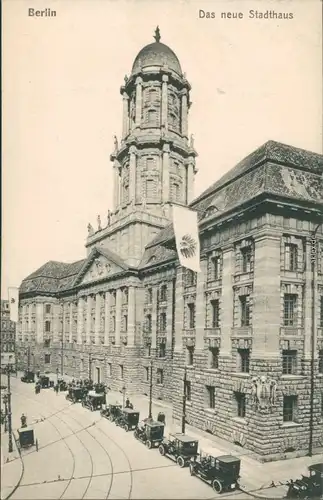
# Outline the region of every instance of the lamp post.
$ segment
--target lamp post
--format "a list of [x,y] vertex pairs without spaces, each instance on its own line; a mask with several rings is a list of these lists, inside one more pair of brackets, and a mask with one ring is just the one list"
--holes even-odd
[[126,389],[125,384],[122,388],[123,400],[123,410],[125,407],[125,401]]
[[308,456],[313,456],[313,446],[314,408],[315,377],[315,350],[316,328],[316,300],[317,278],[317,245],[318,247],[317,235],[318,229],[322,226],[323,222],[320,222],[313,231],[311,235],[311,264],[312,286],[312,306],[311,351],[311,359],[310,382],[310,409],[309,432],[309,441]]
[[7,423],[8,407],[7,409],[8,398],[7,394],[4,394],[3,397],[3,402],[5,407],[5,411],[4,428],[4,432],[7,432]]
[[56,370],[57,384],[58,384],[59,369],[57,366]]
[[150,379],[149,396],[149,409],[148,418],[151,419],[152,419],[152,398],[153,380],[153,363],[151,359],[150,364]]
[[90,351],[89,356],[89,379],[91,382],[92,378],[92,354]]
[[64,371],[64,303],[62,299],[61,303],[62,309],[62,326],[61,345],[61,375],[63,379]]
[[7,366],[8,386],[8,427],[9,441],[9,445],[8,450],[10,454],[13,450],[12,435],[12,429],[11,400],[10,381],[10,374],[11,370],[9,365]]
[[187,375],[187,371],[186,366],[184,366],[183,385],[183,393],[182,412],[182,433],[185,434],[186,416],[186,387]]

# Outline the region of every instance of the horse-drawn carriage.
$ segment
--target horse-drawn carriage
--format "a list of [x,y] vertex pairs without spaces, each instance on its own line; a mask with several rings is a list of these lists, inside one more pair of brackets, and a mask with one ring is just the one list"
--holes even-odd
[[87,408],[91,410],[92,411],[98,410],[102,410],[103,405],[107,404],[106,403],[106,397],[105,393],[103,393],[99,394],[94,391],[89,391],[82,401],[82,406]]
[[139,420],[139,412],[129,408],[124,408],[116,418],[114,423],[118,426],[122,427],[127,432],[136,428],[138,424]]
[[164,433],[164,424],[160,422],[156,421],[152,419],[146,418],[138,424],[134,432],[134,437],[143,443],[150,449],[159,445],[163,441]]

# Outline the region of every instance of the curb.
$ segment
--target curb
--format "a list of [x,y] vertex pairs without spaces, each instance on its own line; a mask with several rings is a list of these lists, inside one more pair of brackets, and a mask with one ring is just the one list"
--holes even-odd
[[2,500],[9,500],[11,497],[13,495],[20,485],[23,477],[24,471],[24,465],[21,454],[20,450],[17,445],[17,441],[15,436],[13,432],[12,434],[15,444],[16,450],[18,451],[21,464],[21,471],[20,476],[16,484],[12,489],[11,492]]

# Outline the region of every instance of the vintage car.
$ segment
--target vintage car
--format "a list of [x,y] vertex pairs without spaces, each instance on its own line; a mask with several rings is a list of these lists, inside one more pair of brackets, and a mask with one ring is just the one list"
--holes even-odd
[[191,476],[196,475],[205,482],[211,485],[216,492],[219,493],[226,491],[234,491],[238,486],[238,482],[240,471],[241,460],[231,455],[225,455],[217,457],[201,453],[197,457],[192,459],[189,465]]
[[129,430],[133,430],[138,425],[139,419],[139,412],[136,411],[132,409],[126,408],[125,407],[117,417],[116,416],[115,423],[116,425],[121,427],[126,430],[127,433]]
[[94,389],[96,393],[100,394],[102,393],[106,393],[106,389],[105,385],[101,383],[98,383],[94,385]]
[[323,463],[317,463],[319,464],[314,464],[308,467],[310,475],[306,476],[302,475],[302,478],[295,481],[291,480],[289,486],[287,494],[285,498],[289,498],[306,499],[314,498],[318,499],[323,497]]
[[24,448],[28,448],[35,445],[34,432],[34,430],[30,427],[25,427],[21,429],[18,429],[18,446],[20,449]]
[[103,417],[111,421],[112,422],[114,422],[115,419],[120,416],[122,409],[122,405],[118,403],[114,403],[116,404],[109,404],[109,405],[106,409],[102,409],[100,413],[102,417]]
[[75,403],[79,401],[82,401],[85,396],[87,392],[82,387],[78,387],[74,386],[75,387],[70,387],[67,394],[65,395],[66,399],[74,402]]
[[23,376],[21,377],[21,381],[27,383],[34,383],[35,379],[35,375],[34,372],[29,371],[25,371]]
[[59,391],[66,391],[68,390],[68,386],[66,382],[62,379],[58,379],[57,383]]
[[159,446],[159,451],[161,455],[166,456],[176,462],[181,468],[188,465],[192,458],[196,458],[198,454],[198,441],[184,434],[177,433],[175,434],[170,434],[169,439],[164,438],[163,442]]
[[91,410],[92,411],[101,410],[102,406],[106,404],[106,396],[104,393],[98,394],[94,391],[89,391],[82,401],[82,406],[87,408]]
[[134,432],[134,437],[144,443],[150,449],[159,445],[163,441],[164,435],[164,424],[160,422],[156,421],[152,419],[146,418],[138,424]]
[[50,380],[48,376],[42,375],[41,375],[38,380],[38,382],[41,388],[49,388],[50,386]]

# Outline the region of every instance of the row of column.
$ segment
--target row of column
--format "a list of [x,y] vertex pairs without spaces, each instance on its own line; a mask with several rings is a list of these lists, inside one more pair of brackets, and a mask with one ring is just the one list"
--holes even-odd
[[[172,324],[173,310],[173,299],[172,301],[173,293],[173,289],[174,285],[173,281],[167,282],[167,295],[168,297],[166,309],[166,322],[167,320],[166,329],[166,345],[168,348],[172,346],[173,326]],[[157,315],[162,311],[158,311],[157,307],[158,301],[157,299],[158,287],[154,287],[152,290],[152,318],[151,341],[151,348],[156,349],[157,345],[157,325],[158,319]]]

